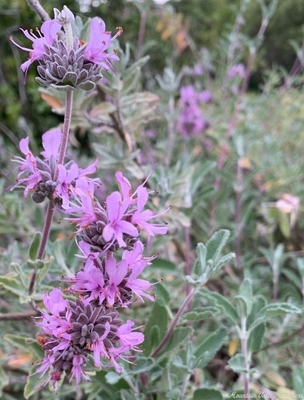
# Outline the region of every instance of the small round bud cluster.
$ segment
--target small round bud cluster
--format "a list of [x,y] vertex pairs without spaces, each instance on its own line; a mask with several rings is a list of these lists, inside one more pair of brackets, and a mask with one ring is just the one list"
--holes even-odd
[[48,87],[52,87],[64,91],[79,88],[85,90],[90,90],[94,89],[95,85],[102,77],[100,66],[90,61],[85,59],[85,46],[80,44],[79,39],[75,37],[73,43],[73,47],[69,52],[66,45],[62,40],[55,40],[52,46],[48,45],[45,45],[45,55],[38,61],[39,63],[37,70],[39,75],[36,79],[37,82],[42,85]]

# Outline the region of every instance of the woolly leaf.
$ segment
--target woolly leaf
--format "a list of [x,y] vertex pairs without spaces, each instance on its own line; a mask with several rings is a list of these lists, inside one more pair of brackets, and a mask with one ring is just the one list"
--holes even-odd
[[230,367],[233,371],[237,373],[241,373],[246,372],[245,365],[245,359],[243,355],[241,354],[237,354],[228,361],[228,363]]
[[208,336],[197,348],[194,353],[195,364],[192,368],[204,368],[214,356],[216,353],[222,346],[226,338],[227,332],[226,328],[221,327]]
[[35,260],[37,259],[37,255],[41,240],[41,234],[40,232],[36,232],[34,235],[33,239],[30,245],[29,252],[29,258],[34,261]]
[[222,394],[217,390],[213,389],[207,389],[201,388],[203,389],[198,389],[194,391],[193,398],[191,399],[196,400],[208,399],[217,400],[223,400]]
[[223,229],[221,229],[213,234],[213,235],[208,241],[206,244],[207,250],[207,254],[206,259],[216,261],[222,250],[224,246],[225,246],[230,235],[230,231]]
[[226,298],[218,293],[204,289],[200,289],[199,293],[201,296],[206,298],[212,302],[221,309],[224,315],[230,319],[233,323],[237,323],[238,319],[238,316],[234,307]]

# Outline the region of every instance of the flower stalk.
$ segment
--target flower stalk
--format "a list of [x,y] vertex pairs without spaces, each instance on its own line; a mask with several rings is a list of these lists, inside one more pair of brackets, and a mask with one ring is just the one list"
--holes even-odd
[[162,340],[156,348],[151,355],[152,357],[156,357],[164,347],[170,339],[178,322],[180,318],[187,308],[188,306],[191,302],[196,292],[196,288],[192,288],[192,289],[187,296],[173,319],[170,325],[166,334]]

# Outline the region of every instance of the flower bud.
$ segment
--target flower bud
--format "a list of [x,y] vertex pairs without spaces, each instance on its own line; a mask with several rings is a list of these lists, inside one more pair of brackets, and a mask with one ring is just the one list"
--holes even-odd
[[74,22],[75,18],[74,19],[74,14],[70,11],[68,7],[64,5],[63,9],[64,10],[60,11],[56,8],[53,9],[54,11],[55,20],[62,25],[70,24]]

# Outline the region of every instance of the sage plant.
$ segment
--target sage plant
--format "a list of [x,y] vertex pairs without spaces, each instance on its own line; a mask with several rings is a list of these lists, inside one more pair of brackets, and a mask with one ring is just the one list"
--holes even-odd
[[[144,257],[144,246],[140,238],[140,232],[144,231],[148,237],[167,234],[167,225],[153,221],[161,216],[146,208],[149,192],[144,182],[133,191],[130,183],[120,170],[115,175],[119,190],[108,195],[103,203],[94,196],[94,191],[101,183],[99,178],[88,177],[97,171],[97,160],[82,170],[76,161],[66,158],[73,103],[73,91],[78,90],[93,90],[102,77],[102,70],[114,70],[110,62],[120,60],[116,54],[107,52],[112,41],[123,32],[120,27],[113,37],[99,17],[91,20],[89,41],[85,43],[73,33],[74,15],[65,5],[62,11],[54,9],[54,19],[45,22],[35,31],[21,30],[32,43],[32,49],[24,48],[11,39],[15,45],[29,52],[29,59],[20,66],[25,75],[33,62],[38,61],[36,82],[44,86],[66,92],[66,104],[63,128],[48,130],[42,137],[43,150],[38,157],[31,152],[28,137],[21,140],[19,146],[23,157],[17,156],[13,160],[19,164],[16,187],[23,188],[25,198],[30,194],[35,203],[48,202],[43,231],[36,258],[43,259],[49,236],[54,213],[59,212],[76,227],[75,238],[83,260],[83,266],[74,277],[66,277],[63,281],[69,285],[64,291],[59,286],[43,296],[44,308],[35,323],[41,330],[37,338],[44,350],[44,357],[35,372],[41,379],[40,388],[51,382],[56,391],[66,375],[70,381],[75,378],[76,384],[90,379],[85,370],[86,364],[91,357],[96,368],[114,367],[119,374],[122,370],[118,359],[127,358],[130,350],[141,351],[138,346],[144,341],[144,335],[135,328],[132,320],[122,321],[121,310],[130,307],[135,298],[155,300],[149,292],[151,283],[138,277],[154,257]],[[33,271],[28,291],[33,294],[37,272]]]

